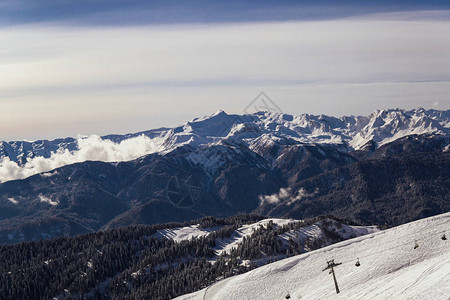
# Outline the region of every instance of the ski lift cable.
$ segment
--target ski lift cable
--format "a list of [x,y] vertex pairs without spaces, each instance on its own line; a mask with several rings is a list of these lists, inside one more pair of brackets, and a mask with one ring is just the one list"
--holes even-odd
[[[356,259],[360,260],[360,265],[363,265],[366,258],[378,255],[384,252],[400,248],[404,248],[406,250],[410,250],[414,249],[415,240],[409,240],[389,248],[385,248],[379,251],[373,252],[367,255],[343,256],[336,256],[332,258],[339,260],[341,264],[345,264],[350,263],[354,264]],[[436,242],[436,247],[433,247],[432,252],[428,251],[428,255],[433,255],[438,254],[443,252],[442,250],[446,247],[448,247],[448,243],[442,242],[442,244],[440,240],[441,238],[439,232],[434,232],[423,239],[416,240],[421,244],[426,243],[430,243],[431,241],[435,241],[439,238],[439,242]],[[402,238],[407,237],[413,235],[418,235],[416,234],[409,234],[407,235],[403,235]],[[420,247],[419,250],[413,250],[416,251],[420,251]],[[331,248],[328,252],[333,250]]]
[[[431,251],[427,252],[427,255],[429,255],[433,257],[440,254],[447,253],[442,249],[446,246],[440,246],[439,248],[435,248]],[[333,257],[335,261],[339,261],[339,265],[346,265],[351,263],[353,266],[355,262],[355,257],[345,260],[341,261],[339,256],[335,256],[337,257]],[[384,251],[378,251],[380,252],[369,254],[370,255],[360,256],[358,257],[360,261],[360,266],[364,266],[365,264],[364,259],[361,258],[366,258],[370,256],[373,256],[382,252]],[[319,266],[317,266],[317,270],[316,267],[314,269],[318,272],[313,272],[312,271],[311,276],[318,276],[321,272],[318,271],[319,270]],[[366,264],[366,266],[373,266],[373,262],[372,264]],[[343,256],[344,259],[350,257],[348,256]],[[393,249],[398,247],[391,247]],[[356,269],[359,267],[353,267]],[[411,243],[408,244],[411,246]],[[326,260],[329,261],[329,259]]]
[[[367,258],[376,254],[379,254],[383,252],[381,250],[380,252],[373,254],[359,257],[360,264],[363,265],[364,263],[364,259],[362,258]],[[427,255],[433,255],[442,253],[442,248],[440,249],[434,249],[437,251],[427,252]],[[356,259],[357,258],[351,258],[353,259],[348,259],[344,261],[342,261],[342,264],[355,263]]]
[[[376,255],[381,253],[387,251],[407,246],[412,246],[410,247],[414,248],[414,244],[416,240],[412,241],[408,241],[392,247],[375,252],[372,253],[367,255],[362,256],[358,256],[360,259]],[[419,243],[424,243],[428,241],[435,240],[436,236],[435,235],[439,232],[435,232],[423,239],[418,240]],[[351,259],[344,261],[343,262],[343,263],[354,262],[356,256]],[[408,234],[401,237],[403,238],[409,236],[416,235],[418,234]],[[332,250],[334,249],[330,249],[330,251]]]
[[[369,255],[358,256],[359,260],[361,261],[362,258],[365,258],[377,255],[386,251],[392,250],[403,247],[409,246],[412,248],[414,248],[414,243],[413,243],[410,241],[408,241],[395,246],[383,249],[379,251],[368,254]],[[436,239],[436,237],[434,237],[430,236],[426,238],[418,241],[419,242],[425,243],[425,242]],[[344,263],[354,262],[355,261],[355,257],[351,258],[341,262]],[[442,245],[438,248],[444,247],[446,246]]]
[[[429,255],[433,256],[439,254],[445,253],[442,249],[446,246],[441,246],[439,247],[432,250],[434,251],[428,252],[427,251],[427,255]],[[343,261],[340,260],[338,256],[336,259],[336,260],[340,261],[339,265],[345,265],[349,263],[350,263],[354,264],[355,260],[355,258],[350,259]],[[358,257],[358,261],[362,260],[361,259],[361,257],[366,258],[370,256],[373,256],[382,252],[384,251],[378,251],[380,252],[370,254],[368,255]],[[392,247],[388,249],[394,249],[399,247]],[[359,264],[361,265],[359,266],[364,265],[364,259],[363,262]],[[412,245],[409,243],[407,244],[401,244],[404,245]],[[358,266],[354,267],[356,268],[360,267]]]
[[[399,248],[404,246],[411,245],[411,242],[413,246],[416,240],[416,239],[405,242],[399,245],[378,251],[365,256],[364,257],[372,256],[383,252],[389,250]],[[433,240],[436,238],[435,235],[439,235],[440,240],[441,239],[440,234],[443,231],[439,230],[441,231],[436,231],[431,233],[427,238],[418,240],[417,242],[422,243],[427,240]],[[386,234],[391,229],[387,229],[374,233],[372,233],[372,237],[375,236],[382,234]],[[446,219],[445,219],[440,222],[436,222],[433,226],[438,226],[447,224],[450,222]],[[415,233],[409,233],[411,234],[402,235],[401,239],[404,239],[411,236],[412,237],[418,235]],[[355,260],[355,258],[352,258],[352,259],[345,262],[350,262]],[[370,235],[364,235],[363,236],[367,237]],[[362,258],[362,256],[359,257]]]
[[[391,228],[390,228],[373,233],[370,234],[375,235],[379,235],[388,233],[392,230],[395,230],[396,228],[397,227],[393,227]],[[437,222],[432,225],[434,226],[439,226],[444,225],[449,223],[449,221],[445,219],[440,222]],[[437,234],[445,233],[445,231],[440,230],[432,233],[431,233],[432,235]],[[418,234],[414,233],[408,233],[410,234],[403,235],[402,238],[410,236],[414,236]],[[366,235],[365,235],[363,236],[368,236]]]
[[[434,235],[438,235],[443,231],[434,231],[436,232],[432,232],[429,236],[424,239],[418,240],[418,242],[421,242],[428,239],[433,240],[435,239]],[[382,234],[386,234],[389,229],[381,231],[375,233],[371,233],[372,237]],[[417,239],[414,239],[399,245],[393,247],[395,248],[400,247],[402,247],[400,246],[411,244],[411,242],[415,243],[413,242]],[[411,236],[415,236],[418,234],[414,233],[409,233],[411,234],[402,235],[402,237],[400,238],[404,239],[407,237]],[[449,223],[449,221],[445,220],[444,221],[439,223],[435,224],[436,226],[443,225]],[[369,234],[365,235],[359,237],[369,237]],[[349,241],[350,239],[346,240],[344,241]],[[385,249],[388,250],[390,249]]]

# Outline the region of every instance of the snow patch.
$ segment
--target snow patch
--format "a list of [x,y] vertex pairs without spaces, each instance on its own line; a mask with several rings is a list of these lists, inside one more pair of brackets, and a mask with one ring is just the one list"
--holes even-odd
[[9,197],[8,199],[7,197],[8,201],[9,201],[15,205],[16,205],[20,202],[18,201],[14,198],[13,197]]
[[179,242],[183,240],[190,240],[193,238],[197,238],[206,236],[213,231],[219,230],[222,227],[204,228],[200,228],[198,224],[194,225],[185,227],[169,229],[159,230],[152,236],[160,239],[161,238],[166,238],[174,240],[175,242]]
[[286,225],[290,223],[298,222],[297,220],[291,219],[265,219],[258,222],[251,224],[242,226],[232,233],[232,234],[229,238],[221,239],[216,239],[216,244],[215,251],[217,255],[225,254],[229,254],[233,248],[235,248],[242,242],[244,237],[248,237],[257,229],[261,226],[266,227],[269,222],[271,222],[277,226],[281,226]]
[[59,204],[60,203],[56,201],[52,201],[52,199],[41,194],[38,195],[40,202],[44,202],[49,204],[53,206],[55,206]]

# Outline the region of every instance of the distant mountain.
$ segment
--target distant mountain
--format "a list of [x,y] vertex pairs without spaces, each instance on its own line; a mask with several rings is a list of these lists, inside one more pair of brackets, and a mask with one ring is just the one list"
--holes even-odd
[[[131,161],[115,162],[88,161],[72,164],[20,180],[13,180],[0,184],[0,243],[10,243],[73,235],[134,224],[153,224],[176,221],[181,222],[211,215],[222,217],[243,213],[256,212],[267,216],[303,218],[330,213],[365,224],[384,223],[395,225],[450,210],[450,154],[449,111],[417,110],[408,111],[398,110],[376,111],[368,117],[347,117],[339,118],[306,115],[296,116],[264,112],[240,116],[219,112],[211,116],[194,120],[174,129],[160,129],[144,132],[154,144],[153,152]],[[67,139],[40,144],[63,147],[76,154],[77,140]],[[18,156],[40,155],[37,151],[27,152],[38,144],[19,147],[17,141]],[[142,135],[138,133],[133,135],[104,137],[119,143]],[[50,152],[42,150],[42,160]]]
[[[296,115],[268,112],[261,112],[245,115],[230,115],[221,110],[212,115],[195,119],[175,128],[163,128],[125,135],[114,135],[102,136],[103,140],[110,140],[116,143],[135,137],[143,135],[152,139],[156,146],[151,152],[165,153],[181,146],[189,145],[194,148],[226,141],[235,143],[238,141],[246,143],[249,147],[266,142],[270,143],[275,138],[287,140],[297,144],[302,143],[309,144],[313,143],[341,145],[341,149],[349,151],[361,149],[371,142],[379,146],[408,135],[430,133],[441,134],[450,133],[450,110],[442,111],[420,108],[408,111],[400,109],[378,110],[367,116],[346,116],[339,118],[323,115],[312,115],[306,114]],[[76,139],[70,138],[52,140],[41,140],[33,142],[20,141],[0,142],[0,160],[7,157],[12,161],[22,164],[27,163],[27,158],[42,157],[48,158],[53,153],[63,150],[75,151],[80,148]]]

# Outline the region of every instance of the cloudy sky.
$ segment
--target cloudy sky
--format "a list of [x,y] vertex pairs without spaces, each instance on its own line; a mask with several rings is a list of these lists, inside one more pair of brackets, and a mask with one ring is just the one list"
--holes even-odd
[[400,107],[408,109],[420,107],[450,110],[450,5],[448,1],[197,1],[56,0],[1,0],[0,6],[0,140],[53,138],[86,134],[128,133],[157,127],[178,125],[195,117],[212,114],[219,109],[232,113],[241,113],[262,90],[285,112],[292,114],[366,115],[376,109]]

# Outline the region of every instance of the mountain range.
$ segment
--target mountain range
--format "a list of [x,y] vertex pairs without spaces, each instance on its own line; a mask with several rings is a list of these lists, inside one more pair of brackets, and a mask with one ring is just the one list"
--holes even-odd
[[[0,157],[4,162],[37,174],[12,180],[3,177],[0,186],[0,243],[10,243],[73,235],[134,224],[151,224],[186,221],[210,215],[223,217],[252,212],[271,217],[289,217],[299,219],[326,214],[332,214],[364,225],[375,224],[397,225],[429,216],[450,211],[450,111],[417,109],[411,110],[392,109],[376,111],[368,116],[333,117],[322,115],[292,115],[270,112],[261,112],[245,115],[230,115],[220,111],[210,116],[195,119],[175,128],[163,128],[125,135],[109,135],[98,139],[114,146],[108,148],[90,147],[83,137],[31,142],[20,141],[0,143]],[[143,149],[114,162],[115,155],[103,154],[126,141],[132,150]],[[76,157],[79,152],[94,154],[83,159],[63,160],[57,169],[32,169],[37,165],[45,165],[46,160],[58,161],[59,157]],[[140,146],[143,139],[147,147]],[[91,161],[88,157],[101,158]]]
[[[340,145],[348,151],[361,149],[369,144],[374,143],[379,146],[405,136],[414,134],[435,133],[439,134],[450,133],[450,111],[428,110],[421,108],[407,111],[402,109],[378,110],[367,116],[346,116],[338,118],[332,116],[303,114],[299,115],[290,115],[282,113],[266,112],[244,115],[229,115],[223,111],[219,111],[210,116],[195,119],[175,128],[161,128],[132,134],[103,136],[102,139],[117,143],[121,141],[142,135],[149,137],[155,143],[156,147],[152,152],[167,152],[183,145],[189,145],[195,147],[212,144],[227,140],[232,142],[243,141],[250,146],[276,138],[291,140],[295,143],[312,143]],[[26,164],[27,158],[42,157],[49,158],[53,153],[63,150],[76,151],[79,147],[75,138],[62,138],[57,140],[17,141],[0,141],[0,159],[8,158],[19,164]]]

